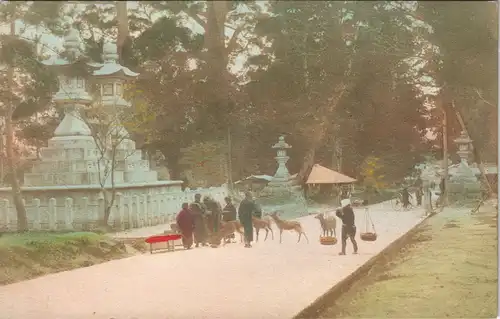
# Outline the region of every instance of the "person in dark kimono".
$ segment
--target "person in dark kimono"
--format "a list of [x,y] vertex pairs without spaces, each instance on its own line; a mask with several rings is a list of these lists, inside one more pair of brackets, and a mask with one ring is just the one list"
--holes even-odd
[[192,247],[193,243],[194,218],[189,208],[189,203],[182,203],[182,209],[177,216],[176,221],[180,231],[182,235],[182,242],[185,249],[189,249]]
[[217,235],[220,228],[222,213],[222,208],[220,204],[212,198],[206,197],[204,201],[208,211],[210,212],[208,216],[210,222],[207,222],[208,230],[209,230],[211,246],[215,248],[220,245],[220,240]]
[[251,192],[246,192],[245,197],[240,204],[238,210],[238,216],[241,223],[244,229],[244,233],[245,247],[248,248],[252,248],[251,243],[253,240],[253,229],[252,216],[257,215],[262,215],[260,208],[256,204],[253,199]]
[[205,218],[206,209],[205,205],[201,201],[201,194],[195,194],[195,201],[190,205],[190,209],[194,217],[194,222],[195,226],[194,233],[195,247],[199,247],[199,243],[203,246],[207,246],[207,237],[206,222]]
[[[237,217],[237,212],[235,207],[232,202],[232,200],[229,196],[224,198],[226,204],[224,208],[222,213],[223,217],[222,218],[224,222],[235,221]],[[224,239],[226,243],[228,243],[232,241],[235,237],[234,233],[233,233]]]
[[354,212],[351,206],[350,199],[343,199],[342,201],[341,208],[336,210],[336,216],[341,219],[342,223],[341,234],[342,249],[339,255],[346,255],[346,250],[347,238],[351,238],[350,239],[353,245],[354,254],[357,254],[358,250],[358,246],[355,237],[356,233],[355,218]]

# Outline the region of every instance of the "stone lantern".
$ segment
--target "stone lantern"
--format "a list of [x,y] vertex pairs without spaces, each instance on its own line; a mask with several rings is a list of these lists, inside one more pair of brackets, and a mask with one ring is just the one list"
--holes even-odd
[[271,147],[277,151],[275,159],[278,163],[278,167],[273,177],[266,187],[259,192],[258,197],[259,204],[266,205],[271,205],[276,209],[277,207],[286,214],[294,214],[297,212],[307,212],[307,203],[304,197],[304,193],[299,185],[294,185],[290,178],[290,174],[286,166],[289,159],[286,151],[292,147],[285,142],[284,136],[280,136],[277,143]]
[[458,149],[457,153],[461,160],[461,162],[468,164],[468,161],[471,155],[472,151],[472,147],[471,145],[472,141],[469,137],[465,131],[462,131],[459,137],[453,141],[458,145],[459,151]]
[[64,47],[69,59],[59,56],[55,56],[41,63],[55,70],[58,77],[59,88],[58,92],[54,95],[53,100],[55,103],[63,108],[65,115],[61,122],[54,132],[55,137],[72,136],[91,136],[91,131],[87,124],[82,119],[79,109],[92,103],[92,98],[86,89],[86,79],[82,76],[76,75],[70,70],[78,61],[82,56],[80,50],[80,41],[78,33],[75,29],[71,29],[64,39]]
[[101,103],[100,107],[103,107],[106,113],[112,115],[109,120],[114,122],[113,127],[114,131],[113,133],[122,137],[129,137],[119,118],[131,105],[131,103],[125,100],[123,95],[124,91],[124,85],[128,82],[136,79],[139,74],[132,71],[126,67],[119,64],[118,59],[117,47],[115,43],[106,42],[103,47],[103,57],[104,63],[99,65],[101,67],[93,72],[93,77],[99,86],[101,94]]
[[273,182],[283,182],[288,180],[290,176],[289,172],[285,164],[289,161],[289,156],[287,156],[287,152],[286,150],[291,148],[291,146],[285,142],[284,136],[280,136],[278,141],[272,148],[277,150],[277,155],[275,158],[278,164],[277,170],[273,178]]
[[469,165],[468,160],[471,154],[471,143],[472,141],[469,137],[466,132],[462,131],[460,136],[453,141],[458,145],[458,149],[457,154],[461,160],[450,178],[450,182],[448,186],[448,194],[452,201],[465,201],[474,200],[481,197],[481,185],[477,177]]

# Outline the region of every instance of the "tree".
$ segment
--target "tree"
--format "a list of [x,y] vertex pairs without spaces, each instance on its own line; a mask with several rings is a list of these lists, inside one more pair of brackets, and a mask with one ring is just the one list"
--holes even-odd
[[463,115],[470,135],[478,152],[487,160],[496,161],[497,155],[497,92],[498,80],[497,76],[498,38],[497,30],[498,22],[498,7],[496,3],[488,2],[471,2],[461,5],[449,2],[419,2],[417,13],[419,18],[432,27],[432,32],[423,33],[428,41],[438,48],[429,56],[428,65],[425,71],[435,79],[436,86],[440,88],[439,97],[447,110],[450,123],[449,145],[453,146],[452,140],[459,135],[461,128],[451,106],[453,102]]
[[[10,2],[0,4],[0,14],[2,21],[8,21],[10,27],[9,34],[0,36],[1,48],[0,56],[2,64],[6,66],[5,75],[6,90],[2,91],[1,103],[5,109],[6,153],[7,163],[10,168],[11,176],[10,180],[12,189],[12,195],[17,214],[18,231],[28,231],[28,225],[26,210],[22,197],[21,189],[17,172],[17,165],[14,155],[15,142],[14,141],[15,129],[13,121],[17,115],[36,112],[38,107],[42,107],[48,104],[50,93],[47,87],[52,83],[50,77],[43,83],[39,83],[37,77],[43,77],[36,52],[34,43],[24,38],[16,32],[16,21],[21,21],[27,25],[37,25],[56,30],[55,26],[58,20],[60,3],[46,4],[42,5],[36,2],[28,3]],[[23,85],[19,79],[19,75],[29,82]],[[30,73],[27,77],[25,72]]]
[[[415,56],[414,37],[410,29],[404,10],[398,11],[388,6],[389,2],[342,3],[338,2],[316,2],[304,3],[271,1],[271,17],[263,20],[257,25],[256,36],[269,42],[261,54],[249,60],[249,66],[255,70],[250,73],[251,81],[247,86],[255,112],[262,116],[255,123],[260,133],[253,131],[253,135],[268,136],[271,130],[285,132],[291,135],[288,141],[294,145],[293,152],[307,155],[302,163],[290,162],[291,167],[300,168],[300,173],[305,177],[314,161],[330,163],[334,145],[332,137],[343,139],[344,172],[356,176],[362,163],[369,155],[379,157],[384,162],[395,165],[396,172],[385,177],[396,179],[407,173],[417,160],[416,156],[424,140],[426,111],[411,82],[410,66],[405,60]],[[401,162],[401,157],[407,153],[406,161]]]

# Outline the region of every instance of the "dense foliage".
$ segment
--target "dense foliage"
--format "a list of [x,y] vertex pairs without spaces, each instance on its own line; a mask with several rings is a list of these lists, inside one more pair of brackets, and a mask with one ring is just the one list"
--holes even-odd
[[[144,149],[163,152],[172,178],[181,178],[184,174],[200,174],[200,163],[205,163],[205,157],[213,159],[210,168],[212,176],[197,176],[211,184],[226,180],[230,168],[234,180],[251,174],[273,174],[276,165],[271,145],[284,133],[291,145],[289,169],[303,178],[313,163],[338,167],[345,173],[361,179],[373,180],[377,176],[379,186],[402,180],[426,154],[441,147],[439,135],[443,104],[448,111],[451,124],[450,143],[460,132],[450,105],[453,101],[466,120],[469,131],[485,158],[495,160],[497,119],[497,26],[496,4],[484,2],[408,2],[372,1],[367,2],[303,1],[146,1],[127,7],[123,4],[61,4],[57,11],[44,2],[33,2],[34,17],[44,18],[45,29],[56,34],[71,23],[81,32],[87,56],[99,62],[104,41],[118,39],[121,63],[142,74],[140,79],[126,90],[137,115],[149,119],[142,129],[133,132]],[[29,140],[46,136],[53,121],[47,120],[45,124],[25,125],[30,116],[47,109],[54,86],[53,76],[38,67],[30,42],[17,37],[14,52],[19,73],[28,74],[30,81],[25,82],[15,117],[23,120],[21,136]],[[41,23],[30,15],[17,17],[27,24]],[[428,91],[431,86],[442,88],[436,96]],[[429,139],[428,131],[438,133],[436,140]],[[5,63],[8,53],[4,48],[1,59]],[[56,13],[73,17],[69,21]],[[3,36],[0,40],[4,45],[9,37]],[[229,149],[232,166],[227,164]],[[37,140],[33,145],[44,144]]]

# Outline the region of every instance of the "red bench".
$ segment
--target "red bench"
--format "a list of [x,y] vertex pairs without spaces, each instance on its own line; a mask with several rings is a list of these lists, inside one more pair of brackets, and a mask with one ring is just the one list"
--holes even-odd
[[153,251],[153,244],[158,243],[163,243],[163,242],[167,243],[167,250],[169,251],[173,251],[175,250],[175,246],[174,241],[178,240],[182,238],[182,235],[178,234],[171,234],[167,235],[156,235],[146,238],[145,241],[146,243],[150,244],[150,252],[152,255]]

